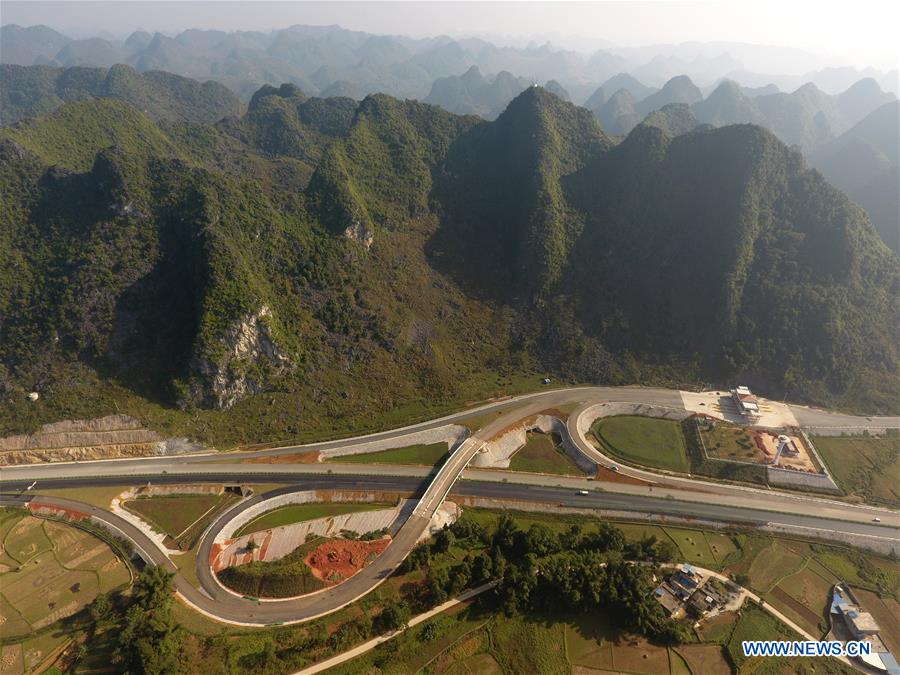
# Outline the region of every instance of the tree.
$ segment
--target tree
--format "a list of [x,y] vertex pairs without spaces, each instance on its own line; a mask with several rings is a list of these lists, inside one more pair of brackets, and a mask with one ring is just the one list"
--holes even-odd
[[456,538],[453,532],[448,528],[443,528],[436,536],[433,548],[436,553],[445,553],[449,551],[451,547],[455,544]]
[[114,658],[115,662],[121,663],[128,672],[160,675],[177,672],[181,641],[181,629],[171,615],[172,587],[173,575],[161,566],[149,566],[142,571],[135,581],[132,594],[133,602],[126,611],[124,624],[118,638],[118,645]]
[[92,619],[96,622],[98,622],[108,614],[112,606],[109,595],[106,593],[100,593],[94,600],[88,609]]
[[493,562],[490,556],[484,551],[480,551],[471,557],[471,580],[472,584],[478,586],[485,583],[491,579],[493,575]]
[[587,546],[593,550],[602,551],[622,551],[625,546],[625,538],[622,530],[608,523],[603,522],[600,526],[597,532],[592,535],[585,537]]
[[564,550],[575,550],[581,546],[583,533],[583,529],[580,523],[574,523],[560,537],[560,547]]
[[381,633],[395,631],[406,627],[411,617],[411,613],[408,605],[404,602],[399,602],[393,601],[385,606],[375,622],[376,630]]
[[659,562],[671,562],[675,560],[678,553],[678,551],[672,542],[666,541],[657,541],[655,549],[655,560]]
[[476,521],[469,518],[461,518],[450,526],[451,531],[460,539],[477,539],[485,542],[486,533],[484,527]]
[[429,576],[429,589],[432,599],[435,604],[440,604],[447,600],[448,594],[448,588],[450,584],[450,579],[448,571],[446,567],[438,567],[431,570]]

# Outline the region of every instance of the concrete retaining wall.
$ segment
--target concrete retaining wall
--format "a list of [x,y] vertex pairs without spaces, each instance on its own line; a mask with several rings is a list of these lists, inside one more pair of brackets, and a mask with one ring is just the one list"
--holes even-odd
[[838,488],[827,474],[812,473],[779,468],[771,466],[767,468],[767,479],[770,484],[781,487],[802,487],[829,492],[841,492]]
[[[272,561],[282,558],[304,543],[309,535],[313,534],[324,537],[337,537],[344,530],[351,530],[360,534],[384,530],[393,530],[408,517],[415,505],[415,500],[402,500],[393,508],[331,516],[274,528],[233,538],[222,537],[222,532],[233,532],[240,528],[233,525],[242,520],[241,526],[252,520],[242,516],[251,511],[257,515],[288,504],[315,502],[315,492],[300,492],[268,500],[247,509],[224,528],[215,539],[214,558],[210,562],[215,570],[256,560]],[[248,543],[253,540],[259,547],[252,551],[248,550]],[[298,496],[298,500],[284,501],[282,497]]]
[[585,435],[597,419],[614,416],[631,415],[668,419],[681,421],[693,415],[691,411],[633,403],[621,403],[611,402],[598,404],[587,408],[579,415],[577,422],[578,433]]
[[470,466],[481,468],[508,468],[511,460],[515,453],[525,445],[528,431],[538,431],[549,434],[559,435],[565,453],[585,472],[592,475],[596,472],[596,463],[591,459],[582,453],[572,440],[565,423],[552,415],[537,415],[533,419],[527,420],[520,426],[505,433],[500,437],[486,443],[471,461]]
[[425,430],[405,435],[399,438],[396,437],[323,450],[319,452],[319,461],[326,461],[330,458],[334,457],[368,453],[421,444],[447,443],[449,449],[454,449],[470,435],[468,428],[458,425],[447,425],[438,428]]
[[[257,503],[245,509],[222,527],[215,539],[216,544],[231,538],[236,531],[263,513],[288,505],[328,501],[329,502],[369,502],[378,501],[377,493],[350,491],[346,492],[334,491],[327,491],[328,499],[323,499],[323,495],[319,492],[310,490],[287,493]],[[401,500],[398,504],[404,504],[410,500]]]

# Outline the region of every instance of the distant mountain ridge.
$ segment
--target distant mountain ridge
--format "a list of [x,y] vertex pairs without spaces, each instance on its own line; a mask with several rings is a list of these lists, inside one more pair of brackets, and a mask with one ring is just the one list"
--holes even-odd
[[212,81],[202,83],[183,77],[160,71],[147,71],[140,73],[129,66],[118,64],[108,69],[83,67],[55,68],[48,66],[36,66],[26,67],[2,64],[0,68],[0,123],[6,125],[27,117],[49,112],[66,102],[70,102],[92,98],[112,98],[127,101],[155,120],[182,120],[209,124],[227,116],[241,114],[244,107],[239,98],[223,85]]
[[885,242],[896,252],[900,253],[900,102],[895,100],[881,106],[839,137],[818,149],[810,158],[811,164],[821,171],[830,182],[843,190],[852,198],[865,208]]
[[[776,83],[782,90],[795,89],[808,81],[828,92],[842,91],[863,77],[875,77],[883,89],[898,93],[897,72],[884,74],[873,70],[835,69],[812,70],[804,76],[762,75],[747,69],[743,62],[755,63],[754,52],[776,54],[816,61],[800,51],[732,43],[661,45],[644,48],[607,48],[587,55],[546,44],[521,47],[502,46],[476,38],[453,39],[446,36],[418,39],[399,36],[377,35],[330,26],[295,26],[270,32],[248,31],[185,30],[173,36],[137,31],[121,41],[96,37],[74,40],[46,26],[23,27],[9,24],[0,27],[0,61],[4,64],[105,67],[124,62],[140,71],[161,70],[201,80],[214,79],[229,87],[246,101],[261,84],[294,83],[310,94],[320,94],[339,81],[344,84],[340,95],[348,95],[347,86],[354,87],[353,99],[378,91],[398,97],[424,99],[437,78],[461,75],[474,65],[488,75],[506,71],[534,82],[557,80],[577,104],[587,100],[599,84],[626,72],[652,88],[659,88],[674,76],[684,74],[703,87],[728,77],[750,88]],[[607,99],[624,86],[612,82],[605,95]],[[647,92],[630,91],[640,100]]]
[[637,99],[629,92],[619,91],[594,110],[604,127],[614,134],[626,134],[648,114],[670,103],[685,103],[692,106],[693,113],[699,121],[717,126],[751,123],[767,127],[788,145],[798,145],[806,152],[810,152],[840,135],[878,107],[897,98],[892,93],[882,91],[875,80],[867,79],[858,81],[845,91],[835,96],[827,95],[810,82],[793,92],[749,93],[734,81],[724,80],[705,98],[697,87],[684,75],[671,80],[660,90],[642,99]]

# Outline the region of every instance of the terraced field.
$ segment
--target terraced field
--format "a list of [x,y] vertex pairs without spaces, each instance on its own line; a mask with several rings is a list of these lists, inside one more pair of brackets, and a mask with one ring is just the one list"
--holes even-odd
[[[0,511],[0,534],[2,538],[3,568],[0,572],[0,606],[4,637],[27,636],[42,628],[77,612],[92,601],[98,594],[127,586],[131,578],[130,570],[106,543],[76,526],[34,517],[23,511]],[[28,660],[27,649],[22,656]]]

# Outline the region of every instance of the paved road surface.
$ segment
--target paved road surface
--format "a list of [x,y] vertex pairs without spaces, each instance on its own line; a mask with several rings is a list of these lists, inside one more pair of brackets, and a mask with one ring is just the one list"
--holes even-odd
[[[598,402],[613,401],[682,408],[682,397],[676,390],[594,387],[540,392],[493,403],[426,423],[351,440],[397,439],[400,443],[404,435],[494,411],[503,413],[460,446],[430,482],[417,509],[402,526],[385,552],[367,567],[342,584],[305,597],[253,604],[224,590],[212,578],[207,561],[214,536],[242,504],[219,518],[204,536],[198,556],[198,574],[204,593],[190,586],[180,575],[175,578],[179,593],[201,610],[228,622],[255,624],[306,620],[340,609],[373,589],[392,573],[424,532],[434,512],[454,485],[460,494],[606,509],[657,513],[749,524],[778,523],[841,533],[896,538],[897,526],[894,516],[884,525],[871,524],[872,509],[807,497],[798,497],[739,487],[648,474],[657,484],[655,497],[636,492],[645,488],[615,484],[615,492],[578,495],[570,488],[541,485],[523,476],[522,483],[456,482],[483,442],[523,418],[548,408],[580,402],[579,412]],[[367,483],[360,477],[311,475],[297,476],[324,469],[321,465],[281,465],[273,472],[272,466],[222,463],[235,455],[204,455],[39,465],[5,468],[0,489],[38,479],[42,490],[53,480],[99,484],[138,479],[158,482],[201,482],[214,477],[219,481],[246,480],[251,475],[270,480],[272,475],[284,471],[298,484],[358,488]],[[94,507],[43,496],[40,500],[88,511],[92,516],[113,524],[152,556],[155,563],[175,567],[141,532],[119,517]],[[383,486],[418,480],[414,468],[356,466],[342,468],[341,473],[413,473],[407,480],[385,475],[375,482]],[[342,446],[351,441],[345,440],[244,453],[241,457],[257,457]],[[814,411],[814,420],[819,427],[832,419],[836,426],[886,424],[885,419],[875,421]],[[570,417],[570,426],[576,424],[573,438],[583,450],[609,462],[577,434],[577,414]],[[567,480],[543,476],[544,482]],[[512,471],[502,480],[517,480]]]
[[[451,494],[537,502],[572,507],[657,513],[759,526],[768,523],[798,526],[816,530],[895,539],[897,530],[883,525],[835,520],[813,515],[780,514],[767,511],[724,506],[713,503],[702,504],[647,496],[598,492],[582,495],[568,488],[471,481],[457,482]],[[237,597],[221,588],[211,577],[208,566],[197,566],[203,590],[196,589],[180,575],[176,576],[176,588],[189,603],[211,616],[228,622],[253,625],[307,620],[336,610],[368,592],[391,572],[411,548],[427,521],[419,516],[411,516],[410,527],[403,527],[386,551],[371,565],[344,583],[320,593],[292,600],[252,603]],[[296,485],[275,491],[322,489],[374,489],[414,493],[424,487],[421,478],[351,477],[327,475],[297,477],[292,475],[272,474],[266,480],[296,480]],[[36,501],[80,510],[117,527],[155,562],[175,572],[175,566],[145,534],[120,517],[105,510],[69,499],[34,495]],[[208,560],[210,547],[215,535],[231,514],[222,515],[204,536],[197,561]],[[97,478],[88,480],[80,479],[77,484],[105,485],[121,481],[116,478]],[[227,482],[232,476],[208,474],[195,482]],[[183,482],[180,476],[164,476],[158,482]],[[61,485],[72,486],[73,481],[59,481]]]

